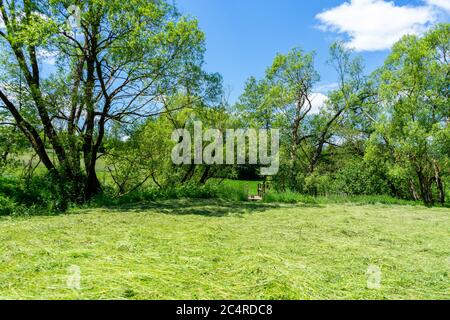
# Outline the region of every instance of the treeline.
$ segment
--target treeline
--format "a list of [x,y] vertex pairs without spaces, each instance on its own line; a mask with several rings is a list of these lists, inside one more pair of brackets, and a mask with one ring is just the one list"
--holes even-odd
[[[198,28],[196,20],[184,17],[169,3],[132,0],[125,3],[113,0],[106,5],[103,1],[77,1],[78,10],[75,25],[68,23],[73,14],[67,1],[32,1],[0,2],[0,14],[6,28],[0,29],[1,62],[0,77],[0,163],[0,202],[6,207],[22,202],[29,206],[51,203],[52,210],[64,210],[72,203],[86,203],[97,197],[126,197],[143,190],[157,190],[154,194],[172,194],[166,190],[181,190],[190,197],[198,187],[205,196],[215,196],[203,186],[235,178],[266,178],[260,176],[259,166],[241,165],[175,165],[170,157],[175,142],[171,139],[174,129],[194,130],[194,122],[201,121],[204,128],[227,129],[244,128],[281,129],[280,171],[270,179],[275,190],[311,195],[388,195],[403,199],[421,201],[428,205],[445,204],[450,180],[450,101],[450,24],[438,25],[423,36],[406,36],[394,46],[384,65],[370,75],[365,74],[362,59],[339,42],[331,46],[329,63],[336,70],[336,84],[320,111],[313,107],[315,92],[320,76],[314,67],[315,54],[298,48],[276,57],[262,79],[250,78],[238,102],[234,105],[228,104],[220,75],[203,71],[204,35]],[[53,72],[43,72],[42,67],[50,55],[54,61]]]
[[[244,91],[236,105],[229,106],[222,100],[216,100],[216,104],[200,104],[160,115],[135,128],[126,143],[119,139],[126,133],[114,134],[106,156],[107,161],[114,169],[111,174],[122,193],[142,185],[145,179],[151,179],[161,188],[192,183],[203,185],[210,179],[235,178],[269,179],[278,192],[287,191],[310,195],[387,195],[406,200],[423,201],[426,205],[445,204],[450,170],[450,104],[449,100],[450,80],[450,67],[448,61],[450,45],[450,25],[438,25],[422,37],[406,36],[394,46],[384,65],[370,75],[365,75],[362,59],[339,42],[331,46],[329,63],[335,68],[337,76],[336,87],[328,93],[328,99],[319,111],[314,108],[315,88],[320,78],[314,67],[314,55],[297,48],[286,54],[278,54],[262,79],[249,78]],[[260,166],[243,165],[227,166],[201,165],[173,166],[170,156],[174,143],[171,139],[171,132],[179,127],[193,131],[194,121],[201,121],[204,128],[218,128],[224,135],[227,128],[281,129],[280,172],[272,177],[260,177]],[[171,99],[165,109],[175,110],[191,97],[183,94]]]
[[337,72],[337,87],[328,93],[329,98],[319,113],[313,111],[314,88],[320,77],[314,68],[314,54],[295,49],[286,54],[279,54],[262,79],[249,78],[245,91],[236,107],[241,115],[242,124],[260,127],[284,127],[282,171],[274,178],[277,187],[315,195],[322,194],[366,195],[385,194],[404,199],[420,200],[429,205],[437,202],[444,204],[448,193],[450,144],[450,24],[441,24],[422,36],[404,36],[393,48],[384,65],[370,75],[364,75],[363,61],[340,43],[331,46],[329,62]]

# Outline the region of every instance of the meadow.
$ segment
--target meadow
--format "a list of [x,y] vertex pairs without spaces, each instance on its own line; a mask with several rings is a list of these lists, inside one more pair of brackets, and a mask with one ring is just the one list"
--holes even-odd
[[[187,200],[179,199],[100,208],[74,209],[63,215],[7,217],[0,217],[0,299],[450,299],[450,209],[406,205],[308,204],[274,204],[234,202],[219,200]],[[370,269],[377,268],[381,271],[379,289],[369,289]],[[79,288],[70,287],[70,280],[73,270],[79,270]]]
[[[230,24],[226,16],[212,21],[172,1],[17,1],[0,1],[0,299],[307,299],[450,299],[450,63],[450,25],[442,0],[413,5],[382,1],[349,1],[333,8],[311,7],[288,11],[300,14],[289,27],[294,33],[280,29],[284,5],[258,23],[251,18],[264,6],[244,10],[246,25]],[[342,12],[359,19],[324,19]],[[350,28],[338,26],[337,21],[363,21]],[[271,183],[268,193],[258,191],[261,180]],[[379,12],[383,16],[360,19],[366,12]],[[201,27],[214,24],[215,32],[207,34]],[[397,20],[389,19],[399,13],[409,15]],[[302,29],[326,34],[303,34]],[[216,43],[223,47],[208,51]],[[221,52],[218,60],[209,55]],[[366,55],[377,50],[383,55]],[[212,12],[211,6],[198,6]],[[221,40],[210,43],[211,36]]]

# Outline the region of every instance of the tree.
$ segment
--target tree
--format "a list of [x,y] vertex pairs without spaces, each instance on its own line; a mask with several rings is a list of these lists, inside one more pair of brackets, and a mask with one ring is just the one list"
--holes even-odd
[[[8,80],[0,86],[0,98],[11,117],[32,146],[49,172],[63,185],[74,185],[71,196],[78,200],[88,199],[102,190],[95,169],[104,137],[111,123],[131,123],[163,112],[161,99],[178,91],[181,85],[196,81],[203,61],[204,35],[198,28],[196,21],[182,17],[173,6],[163,1],[130,0],[125,2],[96,0],[72,1],[48,0],[38,1],[28,0],[7,2],[0,0],[0,16],[6,27],[0,31],[0,45],[4,53],[6,65],[1,78]],[[14,93],[17,89],[14,85],[18,77],[23,77],[25,90],[29,96],[29,103],[26,108],[19,108]],[[55,55],[57,71],[50,76],[45,76],[40,67],[45,53]],[[68,19],[74,15],[78,26],[74,27],[68,26]],[[50,159],[47,148],[51,148],[56,155],[56,161]],[[200,88],[193,85],[194,90]]]
[[313,135],[314,145],[313,151],[309,163],[309,171],[312,173],[317,165],[323,153],[324,149],[327,145],[333,145],[332,138],[345,138],[342,136],[338,137],[337,133],[341,131],[345,123],[359,115],[364,115],[364,117],[359,117],[356,124],[359,125],[368,114],[367,110],[370,100],[374,94],[366,78],[363,74],[363,63],[359,56],[353,58],[353,52],[345,47],[343,43],[337,42],[330,47],[330,55],[329,64],[333,66],[338,76],[337,88],[329,93],[329,99],[323,112],[323,116],[317,119],[316,128],[316,134]]
[[129,132],[124,133],[124,128],[117,128],[117,134],[110,136],[105,142],[105,152],[104,157],[105,165],[117,189],[117,196],[122,196],[132,192],[144,186],[148,181],[160,188],[163,181],[159,178],[165,178],[165,172],[171,172],[170,167],[170,154],[174,144],[170,139],[173,128],[169,120],[165,116],[161,116],[155,119],[149,118],[145,124],[140,124],[136,126]]
[[313,108],[312,101],[314,84],[319,80],[319,76],[314,67],[314,52],[307,53],[298,47],[285,54],[278,54],[271,65],[266,71],[264,79],[258,80],[252,77],[247,81],[244,93],[241,96],[236,108],[242,116],[244,125],[267,129],[272,127],[283,128],[282,132],[285,149],[282,154],[288,153],[289,165],[281,172],[289,172],[290,187],[296,185],[294,172],[297,165],[298,155],[301,146],[309,137],[306,123],[311,114]]
[[281,54],[277,55],[272,65],[267,72],[267,78],[270,84],[271,101],[283,112],[289,124],[291,137],[290,138],[290,152],[291,170],[295,165],[299,146],[304,140],[309,138],[305,130],[306,126],[303,123],[312,110],[312,101],[313,87],[319,79],[319,75],[314,67],[314,52],[306,53],[299,49],[294,49],[286,55]]
[[396,44],[380,72],[381,76],[379,90],[379,94],[383,107],[381,121],[377,126],[377,130],[371,140],[373,150],[384,150],[391,164],[390,169],[391,175],[408,177],[412,198],[419,198],[426,204],[431,206],[436,200],[445,204],[445,189],[443,176],[448,175],[448,147],[450,108],[449,94],[450,72],[450,24],[444,24],[436,27],[421,38],[417,36],[406,36]]
[[243,94],[239,98],[239,100],[234,107],[239,116],[238,120],[243,127],[262,128],[268,129],[272,126],[276,119],[275,112],[275,107],[272,103],[269,92],[269,83],[265,80],[259,80],[254,77],[250,77],[246,82]]
[[274,126],[287,129],[283,130],[283,154],[287,154],[289,165],[282,168],[279,177],[283,188],[287,187],[301,191],[306,177],[313,174],[323,156],[325,150],[330,146],[335,146],[333,139],[342,127],[342,123],[366,112],[366,102],[374,94],[368,89],[367,80],[362,74],[362,63],[360,59],[352,57],[352,52],[346,49],[342,43],[336,43],[330,47],[330,64],[335,67],[338,77],[338,88],[330,93],[328,101],[320,113],[313,113],[314,86],[320,78],[314,67],[314,52],[306,53],[300,49],[294,49],[286,55],[280,54],[276,56],[272,65],[266,72],[265,78],[259,81],[253,78],[248,79],[245,91],[237,105],[237,109],[242,112],[246,123],[261,126]]

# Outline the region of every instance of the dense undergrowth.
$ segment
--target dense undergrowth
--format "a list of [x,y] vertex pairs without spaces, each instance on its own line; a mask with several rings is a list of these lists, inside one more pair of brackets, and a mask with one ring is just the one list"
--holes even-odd
[[[192,184],[163,188],[148,186],[127,194],[119,196],[114,188],[108,186],[104,188],[103,192],[88,202],[83,204],[68,203],[58,191],[50,179],[44,176],[37,176],[27,181],[13,178],[0,178],[0,215],[28,215],[55,214],[63,212],[72,207],[98,207],[117,206],[150,201],[180,199],[218,199],[237,202],[248,201],[248,196],[257,194],[257,181],[251,181],[226,180],[222,181],[211,181],[204,185]],[[387,195],[338,195],[316,196],[306,195],[290,191],[280,192],[270,190],[262,202],[268,203],[311,204],[362,204],[413,205],[421,205],[421,202],[398,199]]]
[[222,199],[232,201],[245,201],[247,197],[243,190],[225,184],[213,183],[202,185],[191,184],[162,188],[151,186],[144,187],[132,192],[122,195],[118,195],[116,189],[106,185],[101,193],[86,203],[70,203],[61,191],[55,189],[55,185],[47,176],[37,176],[27,181],[11,177],[8,178],[4,177],[0,178],[0,215],[28,215],[55,214],[63,212],[72,207],[97,207],[123,205],[149,201],[190,198],[191,199]]

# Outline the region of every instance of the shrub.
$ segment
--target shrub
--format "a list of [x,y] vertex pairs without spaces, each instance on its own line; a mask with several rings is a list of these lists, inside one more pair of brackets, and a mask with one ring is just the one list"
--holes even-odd
[[30,213],[39,211],[43,211],[47,213],[63,212],[68,209],[69,199],[67,192],[62,192],[61,187],[62,184],[56,181],[48,175],[39,175],[25,181],[25,180],[17,178],[0,178],[0,194],[3,198],[7,198],[18,206],[24,209],[28,208],[26,211]]
[[370,166],[362,160],[356,159],[346,163],[335,175],[335,189],[342,193],[349,195],[373,195],[388,194],[390,191],[388,187],[386,178],[377,168]]
[[316,196],[330,193],[334,191],[333,188],[333,181],[331,177],[329,175],[314,173],[306,178],[304,181],[305,186],[304,187],[305,192],[308,194]]
[[2,195],[0,195],[0,216],[12,215],[17,212],[17,206],[11,199],[6,197]]

